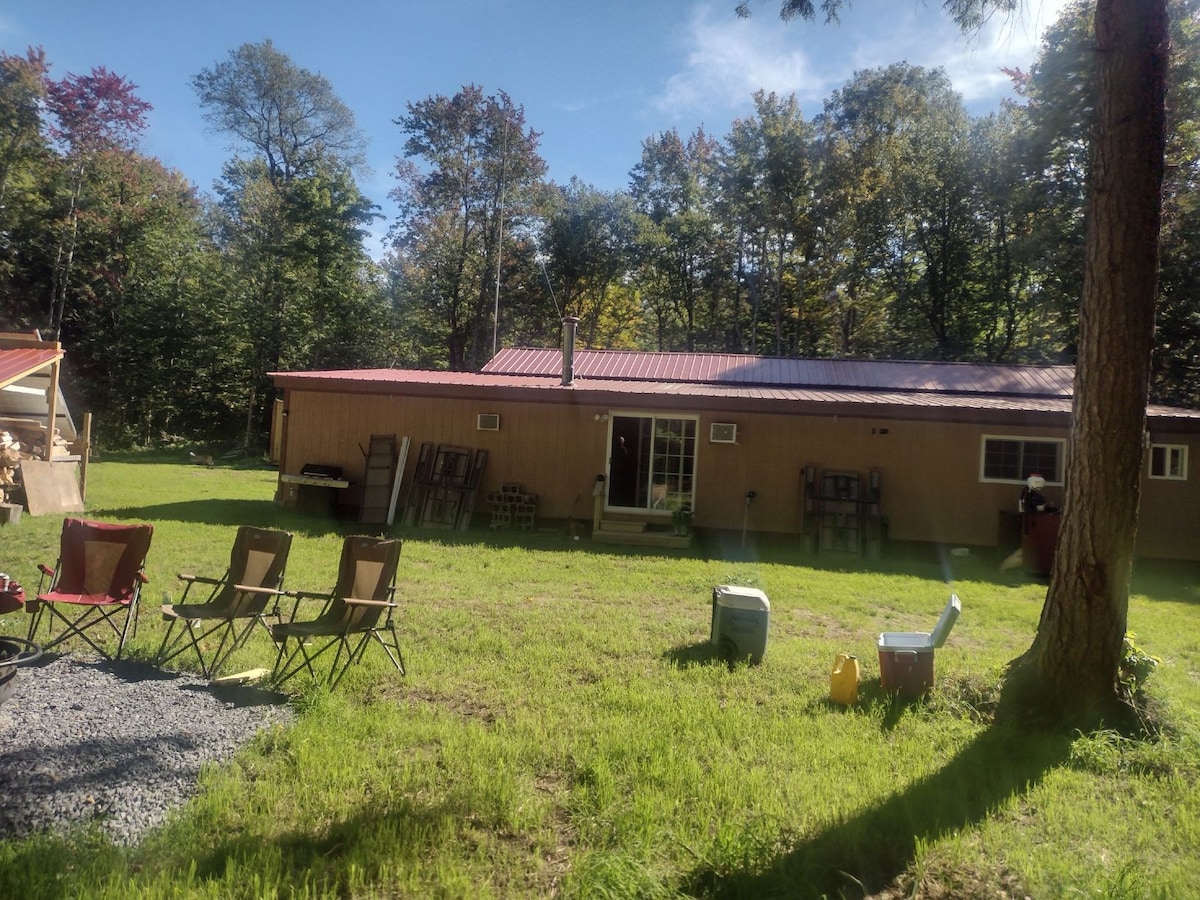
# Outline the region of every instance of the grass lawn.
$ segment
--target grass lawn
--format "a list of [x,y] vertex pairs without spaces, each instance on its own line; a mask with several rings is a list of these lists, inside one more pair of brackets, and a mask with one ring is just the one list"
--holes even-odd
[[[1200,637],[1196,569],[1139,567],[1129,621],[1142,646],[1164,660],[1148,686],[1173,726],[1157,743],[1130,742],[1111,732],[1050,738],[992,727],[987,716],[1003,665],[1030,645],[1046,588],[976,557],[877,561],[737,547],[651,555],[571,541],[560,532],[441,534],[407,533],[400,568],[401,638],[409,673],[401,678],[375,647],[334,692],[296,682],[297,722],[259,737],[230,764],[207,770],[194,800],[136,848],[115,848],[88,832],[0,843],[0,897],[208,897],[575,898],[902,896],[939,897],[1192,897],[1200,895]],[[296,534],[285,583],[293,589],[327,590],[334,578],[342,535],[358,526],[291,515],[272,505],[275,472],[256,468],[196,468],[149,457],[103,461],[89,468],[88,516],[107,521],[149,521],[155,525],[139,627],[129,655],[150,658],[163,632],[157,605],[165,591],[179,597],[178,571],[221,574],[237,524],[285,527]],[[875,638],[880,631],[931,629],[948,595],[947,571],[963,604],[962,616],[936,660],[938,686],[922,702],[896,702],[879,692]],[[711,589],[722,582],[760,587],[771,599],[768,649],[762,665],[726,667],[708,652]],[[37,563],[56,561],[60,517],[25,518],[0,532],[4,569],[33,589]],[[837,652],[856,653],[864,667],[860,702],[850,709],[829,703],[830,669]],[[274,649],[261,633],[243,651],[233,669],[271,664]],[[0,633],[24,634],[24,613],[0,619]]]

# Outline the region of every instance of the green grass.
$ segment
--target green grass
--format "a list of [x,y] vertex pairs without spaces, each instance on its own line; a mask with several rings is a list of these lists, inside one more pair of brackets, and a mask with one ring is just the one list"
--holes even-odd
[[[1172,725],[1160,742],[1134,742],[1110,732],[1071,738],[1038,737],[990,726],[988,713],[1004,664],[1031,643],[1045,589],[976,557],[948,558],[964,614],[936,659],[938,686],[923,702],[897,703],[879,692],[874,640],[880,630],[929,630],[947,597],[946,571],[939,559],[866,561],[799,556],[781,547],[648,555],[571,542],[558,530],[530,535],[407,533],[399,584],[407,677],[399,677],[380,653],[371,653],[334,692],[299,684],[295,725],[263,734],[230,764],[206,770],[196,798],[135,849],[114,848],[89,832],[0,843],[0,897],[565,897],[569,898],[858,896],[893,885],[895,896],[1190,897],[1200,868],[1199,638],[1195,573],[1188,567],[1140,569],[1129,620],[1143,647],[1164,659],[1149,685]],[[296,517],[273,506],[274,471],[251,468],[203,469],[139,458],[96,463],[89,472],[88,516],[155,523],[148,587],[132,655],[149,659],[162,634],[156,605],[165,590],[178,597],[176,571],[220,574],[238,523],[285,527],[297,533],[286,579],[291,588],[326,590],[333,582],[341,537],[357,525]],[[726,581],[761,587],[772,600],[767,655],[761,666],[721,665],[707,648],[711,588]],[[3,530],[3,566],[32,588],[38,563],[55,561],[60,518],[26,518]],[[830,666],[838,651],[857,653],[865,671],[860,703],[849,710],[828,703]],[[274,649],[258,634],[237,662],[269,666]],[[23,633],[24,614],[0,620],[0,633]]]

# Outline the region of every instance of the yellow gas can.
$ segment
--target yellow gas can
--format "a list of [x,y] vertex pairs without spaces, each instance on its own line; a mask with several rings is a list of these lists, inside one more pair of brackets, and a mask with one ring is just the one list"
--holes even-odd
[[833,666],[831,677],[831,700],[842,705],[850,705],[857,702],[860,671],[859,664],[856,656],[840,652],[836,657]]

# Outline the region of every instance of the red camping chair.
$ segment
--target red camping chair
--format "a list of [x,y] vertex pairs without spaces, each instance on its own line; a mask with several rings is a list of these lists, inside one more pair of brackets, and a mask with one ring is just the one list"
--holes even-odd
[[[280,645],[272,678],[278,686],[304,670],[316,678],[313,662],[333,647],[338,647],[325,681],[334,689],[351,665],[361,660],[368,643],[373,639],[382,647],[397,670],[403,675],[405,671],[393,618],[397,606],[393,594],[402,543],[400,539],[382,539],[363,536],[349,536],[344,539],[336,586],[330,594],[295,592],[296,602],[290,621],[271,625],[272,637]],[[294,621],[301,601],[305,597],[325,600],[323,611],[314,620]],[[291,652],[287,653],[289,639],[295,642]]]
[[[32,641],[46,611],[63,623],[66,630],[42,645],[48,650],[76,634],[104,658],[119,658],[131,623],[136,627],[136,611],[141,587],[147,580],[142,570],[154,530],[150,524],[120,525],[67,518],[63,524],[58,565],[53,569],[39,565],[42,574],[36,598],[25,604],[32,617],[28,638]],[[109,656],[88,632],[104,624],[119,638],[115,657]],[[46,578],[50,579],[49,590],[41,590]]]

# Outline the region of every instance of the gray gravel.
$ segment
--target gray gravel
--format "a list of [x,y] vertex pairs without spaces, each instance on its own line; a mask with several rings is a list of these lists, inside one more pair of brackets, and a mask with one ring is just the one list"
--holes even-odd
[[83,822],[94,822],[117,845],[131,845],[195,793],[198,774],[204,763],[228,759],[262,728],[291,721],[292,711],[282,695],[248,686],[218,687],[196,677],[167,673],[143,663],[102,661],[53,656],[19,669],[12,697],[0,706],[0,839],[19,837],[44,829],[63,830]]

